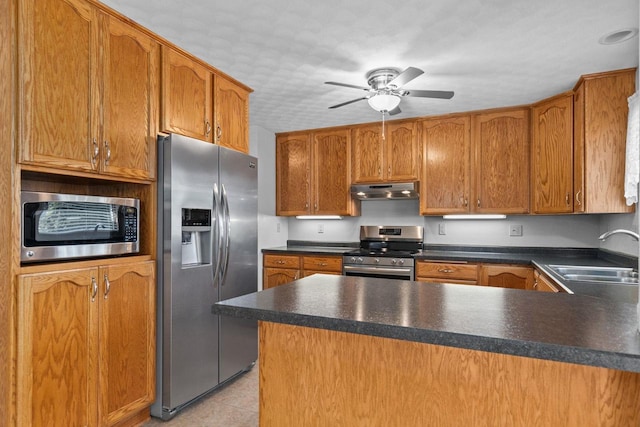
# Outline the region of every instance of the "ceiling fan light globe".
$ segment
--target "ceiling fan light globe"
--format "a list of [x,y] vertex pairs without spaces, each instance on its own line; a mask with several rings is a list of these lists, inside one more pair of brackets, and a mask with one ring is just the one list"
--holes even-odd
[[368,101],[369,105],[375,110],[381,112],[386,112],[391,111],[397,107],[400,103],[400,97],[396,95],[388,94],[378,94],[369,98]]

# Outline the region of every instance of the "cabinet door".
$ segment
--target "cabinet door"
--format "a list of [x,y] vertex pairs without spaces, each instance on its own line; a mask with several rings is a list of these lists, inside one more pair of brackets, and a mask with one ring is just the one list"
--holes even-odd
[[582,154],[583,165],[581,171],[583,176],[575,178],[584,182],[583,195],[585,213],[625,213],[634,211],[634,206],[627,206],[624,196],[624,184],[628,106],[627,98],[635,92],[635,69],[627,69],[586,78],[580,86],[584,86],[583,99],[581,104],[582,109],[576,116],[576,122],[582,118],[583,123],[575,125],[583,126],[582,139],[576,145],[584,150]]
[[532,124],[533,130],[532,151],[533,213],[568,213],[573,212],[573,95],[569,94],[535,105],[532,111]]
[[475,147],[475,172],[476,182],[475,186],[476,194],[474,211],[480,213],[529,213],[529,112],[528,107],[492,113],[480,114],[473,117],[473,143]]
[[534,283],[532,287],[533,290],[544,292],[551,292],[556,293],[560,292],[557,286],[548,279],[543,275],[536,270],[534,273]]
[[357,127],[353,132],[352,153],[352,169],[353,173],[352,180],[353,183],[363,183],[382,182],[384,178],[383,170],[384,154],[383,144],[380,125]]
[[393,181],[413,181],[419,179],[419,159],[420,155],[418,133],[418,122],[398,123],[400,124],[388,123],[387,135],[385,141],[385,172],[386,180]]
[[480,271],[480,284],[486,286],[520,289],[528,289],[532,288],[534,278],[533,269],[529,267],[508,265],[482,265]]
[[298,134],[291,136],[278,136],[276,142],[276,215],[289,216],[311,214],[310,200],[311,196],[310,170],[311,164],[311,146],[309,134]]
[[352,202],[350,192],[350,134],[348,130],[317,132],[313,138],[313,153],[312,162],[314,167],[313,176],[313,192],[314,196],[313,213],[320,215],[326,214],[333,215],[350,215],[352,211],[351,206]]
[[19,57],[19,83],[20,135],[18,139],[21,143],[20,162],[74,171],[91,172],[97,168],[98,135],[98,39],[98,25],[95,9],[83,0],[52,0],[48,1],[26,0],[21,3],[18,29]]
[[150,261],[134,264],[115,264],[100,268],[99,279],[101,283],[98,298],[101,302],[100,328],[100,376],[101,406],[100,416],[102,425],[112,425],[151,404],[154,400],[155,388],[155,287],[154,261]]
[[211,142],[212,138],[212,74],[208,68],[165,46],[162,46],[162,77],[161,94],[162,98],[161,125],[163,132],[173,132]]
[[422,125],[423,153],[422,177],[420,187],[420,193],[421,215],[460,213],[469,213],[470,140],[470,118],[466,116],[440,120],[425,120]]
[[220,145],[229,148],[245,153],[249,153],[249,91],[221,76],[216,75],[214,79],[214,111],[216,119],[215,142]]
[[296,269],[267,268],[266,268],[263,268],[263,289],[267,289],[291,282],[300,278],[300,270]]
[[103,49],[103,136],[100,142],[101,160],[101,172],[122,177],[147,180],[155,178],[156,160],[156,145],[158,118],[160,60],[159,53],[159,45],[151,38],[118,19],[102,14],[104,24]]
[[95,426],[97,422],[97,346],[98,326],[97,269],[80,269],[60,272],[42,273],[18,276],[18,289],[17,404],[18,426]]

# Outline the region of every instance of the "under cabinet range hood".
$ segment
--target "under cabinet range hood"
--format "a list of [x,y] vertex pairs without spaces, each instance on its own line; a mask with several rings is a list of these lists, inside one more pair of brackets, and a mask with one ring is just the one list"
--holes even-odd
[[351,185],[351,194],[354,199],[363,200],[382,200],[405,199],[417,199],[419,196],[419,182],[405,182],[403,183],[376,183]]

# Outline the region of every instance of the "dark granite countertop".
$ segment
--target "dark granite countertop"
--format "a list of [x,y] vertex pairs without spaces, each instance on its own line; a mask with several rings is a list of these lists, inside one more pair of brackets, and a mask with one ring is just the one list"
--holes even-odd
[[[467,262],[478,263],[499,263],[529,265],[534,266],[545,273],[565,291],[571,294],[577,294],[586,295],[633,303],[638,302],[638,285],[633,285],[622,286],[591,282],[568,282],[551,270],[548,265],[622,266],[637,268],[638,263],[636,258],[620,254],[612,253],[592,248],[557,248],[535,247],[492,247],[441,245],[426,245],[422,251],[414,255],[414,259],[423,260]],[[359,243],[325,243],[302,241],[290,241],[287,246],[263,249],[262,253],[287,253],[305,255],[343,255],[357,247]]]
[[640,373],[640,338],[636,305],[580,295],[556,294],[489,287],[438,284],[317,274],[285,285],[217,303],[213,307],[213,313],[232,316],[419,342],[617,369]]

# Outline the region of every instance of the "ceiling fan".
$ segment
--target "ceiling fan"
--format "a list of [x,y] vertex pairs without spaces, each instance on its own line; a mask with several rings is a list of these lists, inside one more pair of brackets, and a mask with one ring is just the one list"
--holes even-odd
[[327,84],[358,89],[368,92],[366,96],[328,107],[334,109],[340,107],[366,99],[371,107],[377,111],[391,115],[397,114],[401,112],[399,105],[402,97],[407,96],[446,99],[451,99],[455,93],[451,91],[415,90],[402,89],[403,86],[425,72],[415,67],[409,67],[400,73],[397,69],[389,68],[385,68],[375,69],[367,73],[366,77],[369,87],[360,86],[330,81],[324,83]]

